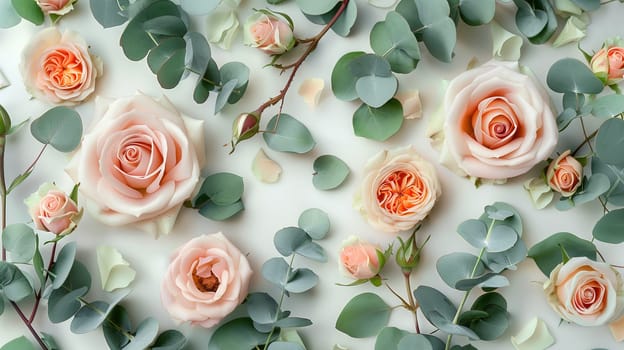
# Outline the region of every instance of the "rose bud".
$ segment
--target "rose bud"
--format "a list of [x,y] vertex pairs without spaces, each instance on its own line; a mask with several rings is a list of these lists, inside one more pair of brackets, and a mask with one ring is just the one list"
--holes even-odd
[[259,117],[252,113],[243,113],[236,118],[233,123],[232,136],[232,141],[233,145],[237,145],[239,142],[250,138],[257,134],[259,129]]
[[11,121],[10,117],[8,113],[2,105],[0,105],[0,136],[3,136],[8,134],[10,129],[11,129]]
[[61,16],[66,14],[73,10],[73,3],[78,0],[36,0],[37,5],[40,7],[43,12],[50,15],[54,15]]
[[258,11],[250,16],[247,20],[244,26],[244,39],[246,45],[257,48],[268,54],[273,55],[282,54],[294,47],[296,41],[293,32],[293,26],[292,21],[280,18],[269,11]]
[[38,190],[25,199],[25,203],[28,207],[29,213],[37,229],[50,232],[59,235],[65,235],[71,233],[76,227],[82,216],[83,210],[78,208],[75,201],[53,184],[49,183],[45,183],[40,186]]
[[357,237],[352,235],[343,242],[340,254],[340,269],[345,275],[354,279],[361,280],[370,279],[378,275],[385,262],[379,246],[362,240]]
[[604,47],[594,54],[590,61],[590,65],[591,69],[597,77],[607,85],[615,84],[624,78],[624,48],[616,46]]
[[399,241],[400,245],[396,253],[395,258],[397,265],[401,268],[403,273],[408,274],[419,265],[421,252],[425,244],[429,241],[429,236],[425,241],[421,247],[418,247],[415,240],[415,231],[409,238],[405,243],[400,237],[397,237]]
[[567,150],[554,160],[550,164],[547,170],[547,181],[550,187],[564,196],[568,197],[574,194],[578,188],[580,186],[583,172],[583,167],[580,162],[570,155],[570,151]]

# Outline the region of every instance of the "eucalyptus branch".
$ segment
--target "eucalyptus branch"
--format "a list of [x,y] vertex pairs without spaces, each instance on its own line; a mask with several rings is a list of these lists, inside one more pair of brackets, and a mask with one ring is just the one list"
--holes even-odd
[[[280,317],[281,309],[286,292],[286,284],[290,277],[290,272],[292,268],[295,256],[292,252],[291,258],[289,262],[288,273],[284,277],[284,283],[282,283],[281,294],[277,305],[275,314],[273,322],[277,322],[279,315]],[[273,324],[265,342],[264,349],[268,349],[271,339],[274,333],[276,328],[274,324]]]
[[572,155],[576,155],[576,153],[580,151],[584,145],[588,144],[597,134],[599,130],[595,130],[593,133],[585,137],[584,141],[580,144],[572,151]]

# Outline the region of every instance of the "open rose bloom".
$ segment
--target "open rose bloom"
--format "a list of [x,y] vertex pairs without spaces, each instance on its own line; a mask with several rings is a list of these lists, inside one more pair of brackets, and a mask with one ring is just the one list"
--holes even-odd
[[355,236],[351,236],[344,241],[340,253],[340,269],[345,275],[357,280],[372,278],[378,274],[382,266],[379,260],[378,252],[382,249],[374,244],[362,240]]
[[208,235],[203,235],[193,239],[178,249],[174,254],[161,286],[161,298],[164,306],[174,320],[181,322],[186,322],[208,328],[215,325],[234,310],[247,296],[252,271],[246,258],[225,236],[219,233]]
[[41,8],[44,13],[51,15],[56,15],[61,16],[66,14],[73,10],[73,4],[78,0],[36,0],[37,5]]
[[444,99],[443,110],[438,119],[433,121],[428,132],[441,154],[441,162],[460,174],[478,178],[500,180],[524,174],[537,164],[547,158],[553,151],[558,141],[558,131],[555,118],[550,107],[548,95],[544,90],[532,77],[521,72],[516,62],[505,62],[491,61],[481,66],[467,71],[459,75],[449,83]]
[[622,317],[624,309],[624,286],[621,275],[607,264],[593,261],[585,257],[574,257],[567,262],[558,265],[551,273],[549,278],[544,285],[544,289],[551,307],[565,320],[583,326],[595,326],[604,325],[615,321]]
[[158,101],[141,94],[116,100],[96,99],[95,118],[90,128],[85,134],[81,145],[70,162],[67,171],[74,181],[81,184],[80,190],[89,201],[87,207],[100,221],[110,225],[132,225],[156,235],[168,233],[172,228],[183,202],[191,196],[198,182],[204,155],[203,122],[180,115],[166,99]]
[[23,51],[20,65],[20,69],[26,89],[36,98],[47,101],[53,104],[74,105],[81,102],[94,92],[97,77],[102,73],[102,64],[100,59],[89,54],[88,46],[82,37],[77,33],[69,30],[62,33],[54,26],[41,31],[34,36]]
[[384,232],[395,233],[413,228],[429,214],[441,192],[441,188],[433,165],[421,157],[411,145],[389,151],[382,151],[367,162],[365,169],[365,173],[360,190],[356,195],[354,204],[372,226]]
[[583,172],[583,167],[580,162],[570,155],[570,151],[567,150],[554,160],[550,164],[547,170],[547,177],[548,185],[554,190],[560,193],[564,196],[568,197],[574,194],[578,188],[580,186]]
[[75,229],[83,214],[83,210],[78,208],[77,204],[64,192],[59,189],[56,185],[49,183],[45,183],[40,186],[38,190],[25,199],[26,204],[30,215],[36,228],[45,231],[58,235],[65,235],[70,233]]

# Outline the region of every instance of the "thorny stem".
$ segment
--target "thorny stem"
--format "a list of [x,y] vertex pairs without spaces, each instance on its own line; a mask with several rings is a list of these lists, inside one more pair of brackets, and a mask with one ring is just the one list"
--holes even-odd
[[316,48],[319,42],[343,13],[347,7],[350,0],[343,0],[337,11],[331,19],[316,36],[308,39],[299,40],[299,42],[308,44],[308,46],[299,59],[291,64],[282,67],[283,71],[285,69],[293,68],[282,90],[276,95],[258,107],[258,108],[254,113],[260,116],[265,109],[276,104],[281,101],[282,102],[279,108],[275,125],[273,132],[276,130],[282,110],[283,105],[283,101],[292,83],[297,72],[305,60]]

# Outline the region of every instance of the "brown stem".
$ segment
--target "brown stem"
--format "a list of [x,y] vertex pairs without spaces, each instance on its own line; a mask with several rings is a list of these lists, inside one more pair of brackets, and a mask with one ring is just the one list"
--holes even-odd
[[[265,109],[276,104],[282,100],[282,104],[278,112],[278,119],[281,112],[284,98],[290,87],[297,72],[305,60],[316,48],[319,42],[343,13],[347,7],[349,0],[343,0],[337,11],[331,19],[316,36],[309,39],[305,39],[304,41],[308,46],[299,59],[295,61],[295,62],[284,67],[293,68],[283,88],[280,93],[270,99],[258,107],[258,108],[254,113],[260,116]],[[279,121],[277,118],[275,125],[275,129]]]
[[10,303],[20,318],[29,330],[39,345],[43,350],[48,350],[48,348],[31,324],[26,318],[26,317],[22,311],[16,303],[12,301],[10,301]]
[[33,170],[34,167],[41,157],[46,149],[48,145],[49,144],[44,144],[44,145],[36,157],[33,161],[23,173],[24,174],[25,174]]
[[599,130],[597,130],[593,132],[593,133],[586,137],[584,141],[572,151],[572,155],[576,155],[576,153],[580,151],[583,146],[588,143],[597,135],[598,131]]
[[410,279],[411,273],[404,273],[404,278],[406,287],[406,291],[408,295],[408,298],[410,307],[410,311],[413,313],[414,317],[415,326],[415,330],[417,334],[420,334],[420,330],[417,313],[418,307],[419,307],[415,301],[412,292],[411,283]]
[[56,252],[57,245],[58,241],[55,241],[52,246],[51,255],[48,264],[40,290],[36,293],[35,298],[35,302],[30,316],[28,322],[32,323],[35,317],[42,297],[42,293],[46,283],[49,276],[49,272],[52,268],[54,263]]

